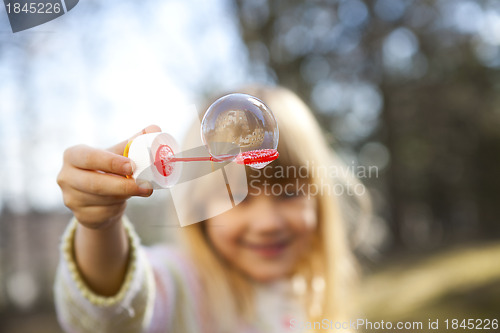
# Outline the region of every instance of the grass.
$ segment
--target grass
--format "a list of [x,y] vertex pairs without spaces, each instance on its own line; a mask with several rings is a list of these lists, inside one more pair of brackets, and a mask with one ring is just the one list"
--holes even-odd
[[[477,318],[482,319],[488,318],[500,320],[500,244],[491,244],[455,249],[414,261],[399,261],[387,266],[375,273],[368,275],[363,281],[360,301],[366,317],[372,321],[420,321],[424,323],[422,332],[445,332],[444,320]],[[427,329],[429,318],[434,322],[437,318],[441,324],[438,330]],[[467,332],[462,329],[450,330],[450,332]]]

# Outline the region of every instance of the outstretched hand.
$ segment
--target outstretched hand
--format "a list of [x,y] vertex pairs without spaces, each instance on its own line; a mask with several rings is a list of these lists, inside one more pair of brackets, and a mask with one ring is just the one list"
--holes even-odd
[[64,154],[63,165],[57,178],[57,182],[63,193],[64,204],[71,210],[78,221],[83,225],[89,228],[96,229],[102,228],[120,219],[126,206],[126,200],[132,196],[148,197],[152,194],[152,190],[139,187],[133,179],[125,177],[132,174],[135,166],[129,158],[122,156],[124,149],[130,140],[142,134],[160,132],[160,128],[155,125],[150,125],[130,138],[106,150],[98,149],[84,145],[79,145],[68,148]]

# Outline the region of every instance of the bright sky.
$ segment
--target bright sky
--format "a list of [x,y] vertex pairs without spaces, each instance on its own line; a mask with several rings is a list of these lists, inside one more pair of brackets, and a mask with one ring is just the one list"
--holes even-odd
[[[179,0],[175,1],[82,1],[71,11],[58,19],[32,29],[14,34],[10,30],[4,6],[0,10],[0,150],[3,154],[0,170],[3,176],[0,185],[0,199],[15,211],[21,212],[30,207],[43,210],[62,207],[61,194],[55,180],[62,163],[62,155],[65,148],[80,143],[101,147],[106,147],[124,139],[151,123],[157,124],[180,140],[187,125],[192,121],[194,104],[202,98],[208,87],[216,91],[234,88],[246,81],[247,55],[239,36],[237,24],[226,1]],[[96,5],[102,6],[101,10],[93,12]]]
[[[246,50],[239,36],[237,20],[231,0],[147,0],[143,1],[121,0],[91,1],[81,1],[72,11],[53,21],[26,31],[12,34],[4,7],[0,5],[0,150],[1,154],[0,212],[4,203],[19,213],[30,207],[43,210],[62,207],[61,193],[55,182],[64,149],[78,143],[106,147],[124,139],[151,123],[157,124],[180,140],[183,131],[192,118],[194,104],[208,93],[232,89],[253,79]],[[375,83],[336,81],[330,73],[334,71],[323,58],[317,56],[304,70],[305,77],[313,85],[312,104],[320,112],[336,112],[345,116],[332,131],[343,140],[355,140],[370,133],[377,123],[384,102]],[[421,14],[428,11],[440,13],[434,24],[435,29],[453,29],[474,37],[474,53],[486,67],[500,68],[500,12],[493,1],[480,2],[468,0],[437,0],[435,9],[422,2],[413,9],[413,25],[426,24],[425,18],[438,16]],[[382,47],[383,64],[389,72],[410,77],[418,77],[427,71],[427,61],[421,52],[418,37],[410,27],[397,26],[384,39]],[[360,25],[370,18],[370,12],[362,1],[342,2],[336,15],[344,26]],[[377,0],[372,7],[381,20],[398,21],[411,1]],[[304,43],[299,43],[301,26],[297,25],[284,34],[285,43],[291,52]],[[331,47],[342,45],[337,39],[338,30],[322,32],[322,38],[332,38]],[[317,19],[329,19],[327,13],[320,12]]]

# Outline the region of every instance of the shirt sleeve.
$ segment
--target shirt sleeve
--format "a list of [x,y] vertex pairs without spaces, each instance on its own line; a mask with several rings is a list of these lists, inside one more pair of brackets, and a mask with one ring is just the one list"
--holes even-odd
[[129,239],[130,249],[130,258],[124,282],[116,295],[108,297],[99,295],[90,290],[83,280],[76,265],[73,255],[73,243],[77,222],[75,218],[70,222],[63,235],[60,248],[60,258],[54,286],[54,293],[57,316],[60,324],[66,332],[148,332],[151,324],[155,300],[155,286],[154,275],[144,250],[140,245],[139,238],[128,220],[124,217],[123,222]]

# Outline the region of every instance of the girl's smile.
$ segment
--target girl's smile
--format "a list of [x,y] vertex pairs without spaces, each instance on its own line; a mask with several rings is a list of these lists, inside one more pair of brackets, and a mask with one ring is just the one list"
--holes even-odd
[[232,209],[207,221],[207,235],[213,247],[220,256],[246,275],[255,280],[264,282],[279,279],[292,274],[294,269],[301,258],[308,253],[312,236],[316,227],[317,219],[315,198],[308,198],[304,196],[297,196],[285,198],[262,195],[255,196],[249,195],[242,204],[238,205]]
[[274,258],[280,256],[285,251],[292,241],[292,239],[285,239],[283,240],[279,240],[259,242],[250,242],[244,241],[240,242],[240,245],[250,250],[263,257],[270,258]]

